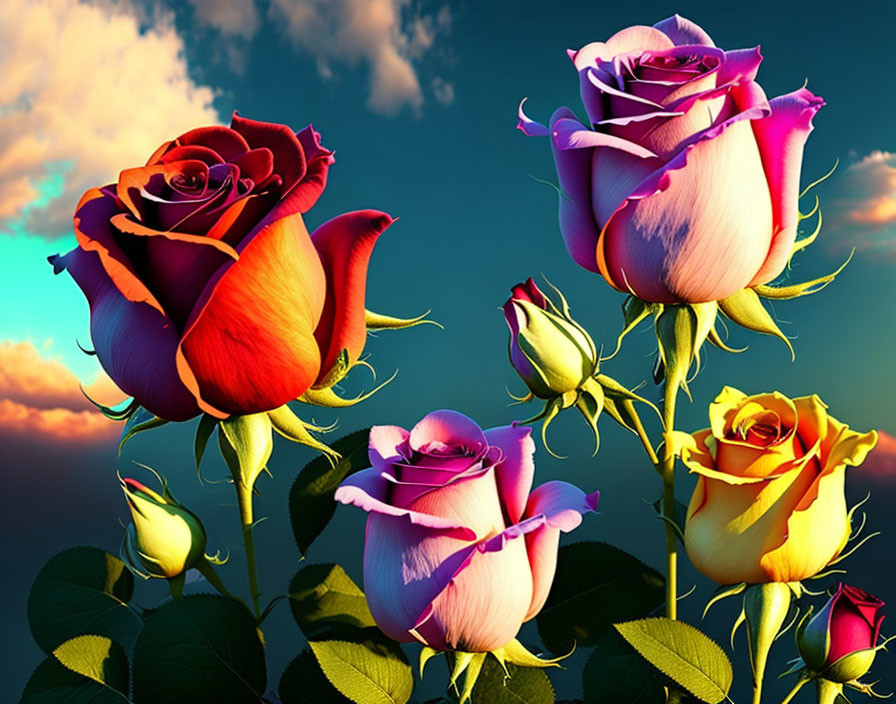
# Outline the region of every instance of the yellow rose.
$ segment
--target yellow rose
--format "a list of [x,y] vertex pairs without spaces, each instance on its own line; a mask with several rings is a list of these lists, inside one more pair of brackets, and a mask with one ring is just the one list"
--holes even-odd
[[844,491],[845,467],[859,465],[877,442],[877,432],[857,433],[828,415],[826,405],[815,395],[791,400],[778,392],[748,396],[733,388],[725,387],[709,408],[710,428],[692,434],[676,433],[677,452],[690,471],[700,475],[686,515],[685,546],[694,567],[721,584],[801,581],[818,573],[841,552],[851,532]]

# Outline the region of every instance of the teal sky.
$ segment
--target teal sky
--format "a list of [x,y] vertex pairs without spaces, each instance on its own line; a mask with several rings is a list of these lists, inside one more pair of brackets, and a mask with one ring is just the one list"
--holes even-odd
[[[679,427],[688,430],[706,426],[706,407],[725,383],[751,393],[776,389],[792,396],[819,393],[835,417],[862,431],[875,427],[896,435],[896,323],[892,304],[896,282],[896,227],[861,228],[846,217],[863,195],[851,166],[874,152],[896,153],[891,62],[896,5],[886,0],[850,3],[761,1],[750,3],[449,2],[451,22],[414,62],[423,103],[385,116],[368,107],[369,61],[326,56],[330,78],[322,77],[319,57],[289,41],[268,15],[269,2],[258,2],[259,25],[250,39],[200,25],[190,6],[178,4],[174,18],[191,80],[215,90],[213,106],[223,123],[235,108],[248,117],[303,127],[311,121],[336,156],[326,192],[307,217],[309,229],[345,211],[375,207],[400,218],[383,236],[370,263],[368,308],[406,317],[428,310],[444,326],[381,334],[369,341],[370,361],[384,376],[399,368],[398,379],[363,405],[338,415],[341,433],[372,424],[411,425],[433,408],[456,408],[488,427],[511,422],[531,409],[509,408],[506,388],[519,393],[523,387],[506,360],[506,328],[500,308],[514,282],[543,274],[564,291],[575,317],[606,347],[612,346],[621,323],[621,295],[571,261],[559,236],[556,193],[537,179],[556,181],[548,144],[515,131],[517,104],[526,95],[529,115],[544,121],[559,104],[581,112],[576,77],[565,52],[633,24],[652,24],[676,11],[702,25],[723,49],[761,45],[764,58],[758,80],[770,97],[807,85],[829,103],[817,116],[804,161],[804,184],[822,175],[839,159],[838,172],[817,189],[827,224],[815,245],[795,259],[785,281],[798,282],[833,271],[858,246],[855,258],[833,284],[816,296],[774,304],[774,313],[798,352],[793,364],[783,343],[731,327],[731,343],[750,348],[741,356],[710,349],[706,365],[692,386],[694,403],[681,403]],[[63,191],[71,165],[54,161],[50,177],[35,182],[41,197],[0,236],[0,340],[52,341],[46,354],[60,358],[86,382],[97,372],[96,361],[77,350],[76,339],[89,346],[87,306],[69,276],[54,277],[45,256],[73,247],[73,235],[37,231],[33,214]],[[25,545],[3,544],[21,562],[4,596],[17,608],[10,637],[24,637],[23,600],[32,575],[48,555],[73,543],[92,542],[117,552],[125,509],[115,484],[113,451],[96,449],[74,459],[54,454],[49,467],[4,480],[17,501],[34,500],[42,509],[23,516]],[[644,502],[660,491],[632,439],[606,426],[600,456],[591,460],[588,430],[575,418],[561,418],[552,429],[552,446],[571,459],[555,461],[539,446],[537,483],[560,477],[602,492],[600,516],[590,518],[575,538],[607,540],[658,566],[662,563],[660,531]],[[215,541],[229,545],[235,566],[228,576],[239,585],[241,555],[228,497],[222,487],[199,487],[191,469],[190,428],[170,427],[134,441],[117,465],[131,471],[131,459],[147,463],[168,476],[178,496],[203,516]],[[285,512],[285,492],[310,453],[279,443],[263,493],[262,571],[275,593],[298,566]],[[340,560],[358,580],[363,517],[343,508],[311,558]],[[646,328],[628,337],[620,355],[604,371],[632,387],[649,377],[656,343]],[[892,537],[872,543],[856,569],[867,588],[896,603],[896,592],[881,574],[863,565],[892,558]],[[712,586],[688,569],[682,583],[700,586],[683,608],[696,620]],[[16,693],[39,655],[29,644],[9,667]],[[872,526],[896,528],[888,514],[892,490],[871,500]],[[285,651],[275,670],[295,655],[294,633],[286,626],[272,635]],[[443,3],[410,4],[405,12],[434,17]],[[858,471],[849,496],[859,499],[871,485]],[[43,492],[37,479],[44,470],[59,483],[57,492]],[[93,496],[76,506],[59,497],[89,490]],[[452,85],[453,101],[439,102],[435,86]],[[721,640],[726,630],[724,619],[707,626]],[[686,501],[692,482],[683,478],[678,498]],[[739,642],[737,669],[743,672],[746,648]],[[360,369],[350,389],[369,382]],[[216,477],[224,471],[214,460],[207,470]],[[318,413],[317,421],[335,420],[333,413]],[[743,701],[744,674],[734,700]],[[157,143],[176,135],[156,134]]]

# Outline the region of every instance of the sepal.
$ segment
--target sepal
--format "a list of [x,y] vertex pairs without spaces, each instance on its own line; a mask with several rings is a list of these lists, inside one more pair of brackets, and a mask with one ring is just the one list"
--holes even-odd
[[388,316],[376,313],[369,310],[365,310],[365,325],[368,330],[388,330],[403,329],[425,324],[430,324],[443,329],[445,328],[439,323],[433,320],[426,318],[431,311],[427,311],[419,316],[407,319]]
[[751,585],[745,592],[743,612],[746,619],[750,658],[753,675],[754,690],[761,689],[770,649],[785,624],[791,606],[792,590],[786,583],[778,582]]
[[718,302],[719,308],[728,318],[742,327],[764,334],[775,336],[782,340],[787,346],[791,353],[792,357],[795,361],[795,352],[789,340],[780,329],[770,314],[763,305],[757,292],[750,288],[746,288]]
[[271,427],[280,435],[291,441],[306,445],[316,450],[325,456],[332,465],[341,458],[340,454],[314,436],[312,432],[329,432],[334,426],[326,428],[313,425],[306,422],[299,418],[288,405],[284,405],[267,413]]
[[230,416],[218,423],[218,438],[220,451],[230,471],[235,483],[251,490],[261,472],[265,470],[273,448],[272,422],[268,413],[251,414]]
[[[369,398],[388,384],[397,376],[397,370],[392,376],[371,390],[360,394],[353,398],[345,398],[337,394],[332,387],[314,388],[309,389],[302,394],[297,400],[307,404],[330,408],[344,408],[353,406]],[[352,367],[365,364],[364,362],[355,362]]]

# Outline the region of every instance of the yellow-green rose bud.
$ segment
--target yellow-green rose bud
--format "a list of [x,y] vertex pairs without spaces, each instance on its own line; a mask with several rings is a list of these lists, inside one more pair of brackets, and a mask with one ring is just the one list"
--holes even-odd
[[203,557],[206,545],[206,535],[203,525],[197,516],[174,500],[166,488],[160,495],[134,479],[125,478],[120,481],[132,515],[133,522],[128,528],[124,543],[123,551],[134,567],[140,565],[152,576],[170,579],[176,577],[197,564]]
[[550,399],[576,390],[596,372],[598,360],[596,347],[587,332],[567,315],[555,307],[530,279],[512,288],[512,295],[503,306],[506,321],[510,329],[509,355],[513,366],[535,396]]

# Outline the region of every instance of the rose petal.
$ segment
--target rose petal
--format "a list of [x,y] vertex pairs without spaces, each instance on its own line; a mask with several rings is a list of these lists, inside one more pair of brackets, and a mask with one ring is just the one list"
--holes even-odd
[[193,392],[200,404],[238,414],[253,413],[276,408],[296,398],[311,386],[319,373],[320,354],[313,332],[320,318],[326,284],[323,268],[306,230],[300,214],[292,214],[264,225],[262,229],[244,239],[238,247],[239,261],[224,265],[207,284],[189,319],[178,355],[178,363],[184,382]]
[[333,152],[323,147],[320,143],[320,134],[310,125],[299,132],[296,136],[302,147],[305,154],[307,169],[305,174],[301,180],[286,197],[288,204],[300,212],[307,212],[316,202],[326,186],[329,168],[334,162]]
[[774,234],[767,258],[748,285],[753,286],[771,281],[781,273],[790,257],[795,239],[799,220],[798,198],[800,176],[804,146],[813,127],[812,119],[825,103],[823,99],[803,88],[792,93],[777,97],[770,101],[772,111],[770,116],[752,123],[772,197]]
[[249,150],[249,145],[240,133],[230,128],[222,126],[210,126],[193,129],[187,132],[176,139],[174,143],[179,146],[186,145],[198,145],[206,147],[216,152],[224,162],[231,162],[241,154]]
[[411,449],[417,451],[431,444],[437,443],[450,447],[464,447],[470,455],[477,457],[482,455],[488,447],[488,443],[485,433],[474,421],[463,414],[452,410],[439,410],[430,413],[417,423],[410,432],[409,441]]
[[390,215],[374,210],[362,210],[341,215],[323,224],[312,233],[311,238],[321,261],[326,278],[326,297],[321,317],[315,333],[321,352],[320,380],[328,374],[343,349],[347,350],[351,362],[356,361],[363,350],[366,339],[365,306],[367,268],[374,246],[381,233],[395,221]]
[[133,397],[152,414],[170,421],[182,421],[194,417],[200,411],[192,395],[180,381],[175,364],[175,355],[180,335],[171,320],[156,308],[144,302],[130,300],[122,294],[105,269],[98,254],[77,248],[63,256],[50,257],[56,273],[67,269],[86,296],[91,309],[91,337],[97,356],[103,367],[119,388]]
[[575,486],[559,481],[552,481],[538,487],[531,493],[525,513],[528,521],[542,519],[541,525],[534,531],[526,535],[527,552],[533,579],[533,594],[524,621],[528,621],[539,613],[549,593],[555,573],[560,532],[569,532],[581,524],[583,513],[596,511],[599,495],[598,491],[587,495]]
[[697,24],[677,14],[658,22],[653,26],[665,34],[672,41],[677,45],[684,45],[693,44],[709,46],[715,46],[709,35]]
[[304,151],[295,133],[286,125],[257,121],[241,117],[235,110],[231,123],[231,129],[242,136],[251,148],[268,148],[273,154],[273,173],[282,179],[282,193],[288,193],[305,176],[307,166]]
[[531,436],[531,428],[520,426],[506,426],[485,430],[485,437],[489,445],[500,448],[504,457],[495,469],[498,491],[509,522],[513,524],[521,520],[527,503],[534,475],[535,467],[533,456],[535,451],[535,444]]

